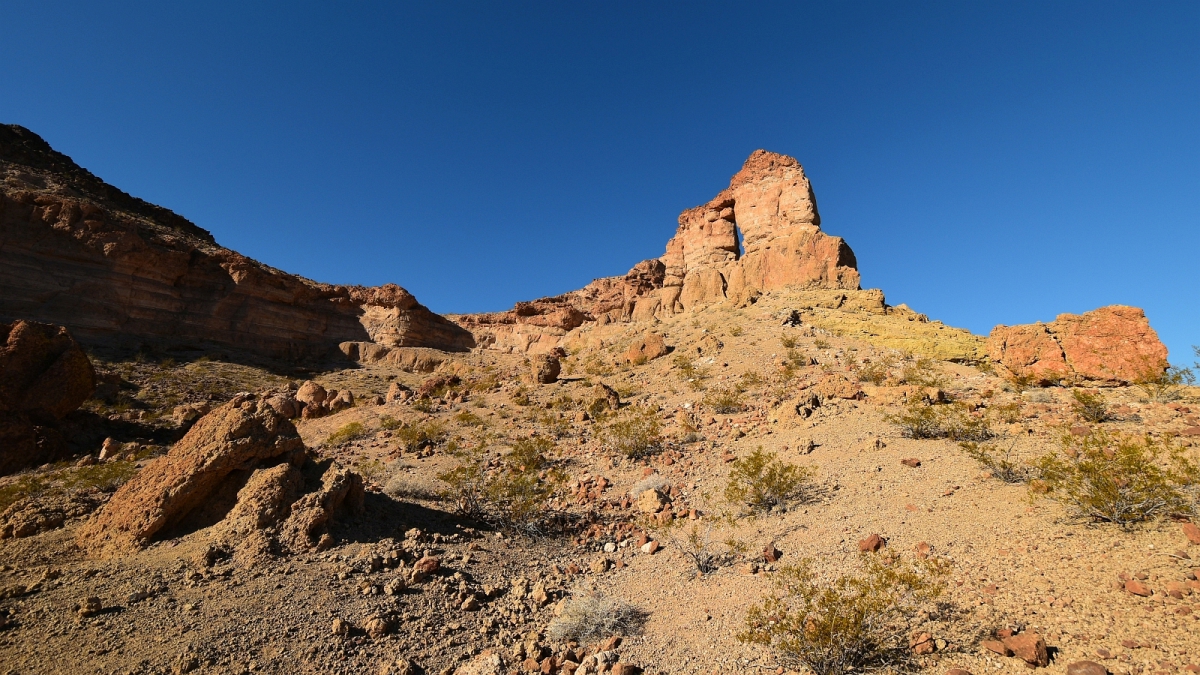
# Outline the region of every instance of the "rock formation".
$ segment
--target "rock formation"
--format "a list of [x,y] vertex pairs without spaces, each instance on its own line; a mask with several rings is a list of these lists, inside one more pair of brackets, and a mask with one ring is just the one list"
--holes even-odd
[[18,321],[13,324],[0,324],[0,476],[19,469],[61,459],[65,447],[55,428],[58,421],[79,407],[95,390],[95,372],[87,356],[65,328],[36,322]]
[[1032,379],[1034,383],[1047,384],[1063,380],[1116,384],[1127,384],[1144,377],[1161,373],[1167,364],[1167,350],[1149,323],[1142,309],[1116,305],[1099,308],[1081,315],[1061,314],[1053,322],[994,327],[986,343],[987,356],[1008,376]]
[[302,440],[291,422],[267,401],[246,393],[201,418],[167,454],[152,461],[113,495],[106,505],[78,531],[79,545],[102,556],[139,549],[173,528],[219,525],[222,533],[238,540],[267,527],[274,528],[281,548],[301,551],[317,544],[316,539],[335,512],[345,506],[353,508],[362,504],[362,482],[356,474],[330,469],[318,477],[322,487],[305,495],[305,469],[312,473],[320,468],[310,461]]
[[556,347],[563,334],[590,321],[603,323],[660,319],[726,300],[746,302],[762,292],[785,288],[858,290],[861,285],[854,254],[842,239],[822,233],[813,190],[799,163],[794,158],[761,150],[753,152],[727,188],[706,204],[681,213],[676,235],[668,242],[662,258],[643,261],[623,276],[597,279],[578,291],[518,304],[507,312],[452,317],[471,331],[482,346],[512,352],[546,352]]
[[216,244],[211,234],[168,210],[137,199],[100,180],[28,130],[14,125],[0,125],[0,262],[0,318],[25,318],[65,325],[84,343],[216,344],[276,358],[307,358],[329,354],[343,341],[372,342],[388,347],[429,347],[453,352],[474,346],[470,333],[428,310],[403,288],[391,284],[375,288],[322,284],[276,270]]

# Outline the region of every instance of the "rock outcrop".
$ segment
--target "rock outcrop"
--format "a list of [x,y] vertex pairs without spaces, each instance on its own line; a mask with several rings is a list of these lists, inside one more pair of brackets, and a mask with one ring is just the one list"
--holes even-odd
[[[361,507],[363,494],[360,476],[330,467],[323,471],[308,458],[307,451],[293,424],[265,399],[243,394],[201,418],[167,454],[152,461],[113,495],[106,505],[78,530],[79,546],[102,556],[137,550],[176,528],[193,529],[217,525],[219,533],[237,543],[254,534],[260,542],[267,527],[275,538],[272,546],[287,550],[305,550],[316,545],[324,527],[339,509]],[[306,494],[305,485],[319,481],[320,487]]]
[[18,321],[12,324],[0,324],[0,475],[63,458],[65,447],[55,428],[59,420],[78,408],[96,389],[96,374],[87,356],[65,328],[37,322]]
[[1149,323],[1142,309],[1115,305],[1100,308],[1080,315],[1061,314],[1053,322],[994,327],[985,344],[988,356],[1006,376],[1026,379],[1043,385],[1061,381],[1085,381],[1110,384],[1127,384],[1145,377],[1162,373],[1167,364],[1167,350]]
[[403,288],[391,284],[375,288],[322,284],[276,270],[216,244],[211,234],[172,212],[133,197],[100,180],[28,130],[14,125],[0,125],[0,262],[0,319],[28,318],[64,325],[82,342],[104,344],[200,345],[210,343],[275,358],[313,358],[333,353],[339,343],[351,341],[376,343],[388,347],[428,347],[455,352],[474,346],[470,333],[428,310]]
[[558,296],[520,303],[505,312],[450,317],[471,331],[480,346],[519,353],[547,352],[557,347],[563,335],[591,320],[600,324],[660,319],[723,301],[748,302],[763,292],[785,288],[858,290],[861,284],[853,252],[842,239],[822,233],[813,190],[799,163],[794,158],[761,150],[753,152],[727,188],[706,204],[683,212],[679,217],[678,228],[661,258],[643,261],[623,276],[600,278],[581,289]]

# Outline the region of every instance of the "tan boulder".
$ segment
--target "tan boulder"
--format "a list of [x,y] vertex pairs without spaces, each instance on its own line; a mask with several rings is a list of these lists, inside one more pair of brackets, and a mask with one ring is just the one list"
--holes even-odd
[[1038,323],[1014,326],[996,326],[985,343],[988,356],[1006,375],[1030,378],[1036,383],[1046,384],[1066,379],[1109,384],[1128,384],[1144,377],[1160,374],[1167,365],[1167,350],[1151,327],[1143,311],[1138,308],[1114,305],[1087,312],[1081,315],[1062,314],[1049,324]]
[[644,363],[668,354],[669,350],[661,335],[654,333],[648,333],[630,345],[624,355],[625,360],[632,363]]
[[529,376],[531,381],[536,384],[550,384],[556,382],[561,371],[561,365],[558,357],[552,354],[538,354],[531,357],[530,372]]
[[199,420],[167,454],[152,461],[114,494],[107,504],[78,531],[80,547],[102,554],[120,553],[144,546],[163,530],[177,524],[194,511],[207,505],[233,472],[241,472],[261,462],[281,459],[299,463],[305,452],[303,442],[292,424],[263,401],[245,394],[232,400]]
[[305,381],[299,388],[295,395],[296,400],[306,405],[321,405],[326,401],[328,393],[324,387],[317,383],[312,381]]

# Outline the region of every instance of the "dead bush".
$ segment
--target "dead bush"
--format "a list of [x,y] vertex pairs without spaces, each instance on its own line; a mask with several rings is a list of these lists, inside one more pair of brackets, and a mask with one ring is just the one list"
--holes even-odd
[[639,634],[648,617],[645,611],[623,600],[598,594],[592,594],[570,599],[566,604],[560,616],[551,621],[546,632],[549,640],[560,643],[575,641],[581,644],[596,642],[614,636],[629,636]]
[[930,405],[920,400],[911,400],[899,413],[886,415],[885,420],[901,427],[907,437],[915,439],[935,439],[946,438],[957,441],[984,441],[990,439],[992,435],[988,421],[985,417],[975,414],[966,403],[957,402],[941,405]]
[[734,461],[724,492],[726,501],[739,508],[747,507],[754,511],[766,511],[778,506],[783,508],[790,500],[803,500],[805,489],[810,486],[814,473],[811,468],[785,463],[776,459],[776,454],[764,451],[760,446],[748,456]]
[[441,496],[436,488],[428,483],[403,473],[396,473],[389,478],[384,488],[384,492],[391,497],[398,499],[415,499],[429,501],[437,501]]
[[1072,393],[1072,409],[1082,420],[1093,423],[1101,423],[1107,421],[1109,417],[1106,403],[1102,395],[1098,393],[1090,393],[1076,388]]
[[1173,441],[1095,430],[1087,436],[1062,435],[1058,452],[1052,451],[1037,460],[1034,465],[1040,472],[1040,478],[1032,484],[1034,488],[1063,503],[1079,515],[1097,521],[1115,523],[1123,528],[1164,515],[1194,513],[1196,509],[1195,496],[1200,479],[1200,465]]
[[1004,482],[1013,484],[1026,482],[1032,477],[1033,469],[1028,465],[1014,460],[1012,454],[1015,447],[1015,442],[1010,444],[1008,448],[1002,451],[994,444],[967,441],[959,443],[961,448],[994,476]]
[[601,440],[606,446],[628,458],[635,459],[656,452],[661,446],[661,426],[656,412],[652,409],[633,407],[619,413],[610,421],[603,425],[600,431]]
[[762,645],[773,649],[787,667],[803,667],[817,675],[840,675],[844,673],[908,666],[912,657],[908,641],[911,633],[918,628],[942,591],[947,565],[938,561],[892,561],[877,555],[863,554],[857,573],[838,576],[817,573],[809,560],[781,570],[776,576],[776,591],[747,613],[745,631],[737,636],[740,641]]

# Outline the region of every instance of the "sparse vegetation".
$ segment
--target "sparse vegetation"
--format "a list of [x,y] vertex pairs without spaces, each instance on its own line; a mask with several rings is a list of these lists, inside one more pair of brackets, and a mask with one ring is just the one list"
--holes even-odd
[[1051,451],[1034,462],[1041,478],[1034,482],[1034,488],[1065,504],[1079,515],[1097,521],[1114,523],[1126,529],[1134,524],[1170,514],[1190,514],[1197,510],[1193,494],[1200,481],[1200,465],[1179,444],[1147,435],[1141,437],[1095,430],[1087,436],[1062,435],[1058,452]]
[[454,415],[454,420],[457,422],[466,426],[477,427],[482,427],[486,426],[486,421],[482,418],[468,410],[462,410]]
[[615,635],[626,636],[639,634],[649,615],[637,607],[620,599],[597,594],[592,594],[574,598],[567,602],[560,616],[551,621],[547,629],[547,637],[551,640],[562,643],[573,641],[584,644],[608,638]]
[[403,426],[402,422],[391,416],[385,415],[380,418],[380,428],[384,430],[395,430]]
[[1085,421],[1093,423],[1102,423],[1109,419],[1107,406],[1102,395],[1098,393],[1090,393],[1080,389],[1074,389],[1072,393],[1073,402],[1072,409],[1079,417]]
[[740,412],[744,409],[741,392],[736,389],[728,389],[722,388],[708,391],[701,402],[718,414],[731,414]]
[[740,337],[743,333],[743,329],[741,325],[735,325],[729,328],[728,333],[731,337]]
[[782,345],[785,349],[791,349],[795,347],[797,343],[795,337],[785,334],[781,336],[780,341]]
[[942,591],[946,566],[936,561],[892,561],[881,556],[863,555],[858,573],[834,577],[816,573],[810,560],[782,570],[776,576],[777,590],[749,611],[746,618],[747,627],[738,640],[772,648],[787,667],[802,666],[816,675],[831,675],[905,666],[912,658],[908,643],[909,636],[920,624]]
[[889,355],[877,356],[874,360],[865,360],[860,364],[854,370],[860,382],[869,383],[878,386],[883,384],[888,378],[895,363],[894,359]]
[[818,349],[827,349],[830,347],[830,343],[828,341],[821,338],[814,339],[814,346]]
[[724,494],[727,502],[739,508],[747,507],[754,511],[766,511],[777,506],[785,506],[791,500],[803,499],[806,488],[811,484],[814,472],[811,468],[785,463],[776,459],[776,454],[764,451],[760,446],[748,456],[734,461]]
[[601,428],[600,437],[607,447],[628,458],[635,459],[657,451],[662,443],[660,434],[661,426],[656,412],[651,409],[634,407],[619,413]]
[[1031,478],[1033,472],[1032,468],[1013,459],[1013,451],[1015,447],[1015,442],[1009,444],[1007,448],[1002,451],[994,444],[983,443],[971,441],[967,441],[959,443],[962,449],[995,477],[1006,483],[1023,483]]
[[358,463],[355,467],[356,472],[366,481],[379,485],[383,485],[388,473],[384,464],[378,460],[368,460],[364,459]]
[[1165,403],[1177,400],[1181,398],[1184,388],[1193,385],[1196,378],[1190,369],[1162,363],[1148,364],[1142,369],[1143,373],[1134,381],[1134,385],[1142,392],[1146,401],[1150,402]]
[[441,422],[434,420],[424,422],[418,422],[406,425],[397,430],[394,437],[398,440],[404,449],[411,453],[424,448],[438,445],[445,440],[446,432]]
[[992,435],[988,421],[984,416],[974,414],[966,403],[957,402],[941,405],[931,405],[919,400],[912,400],[899,413],[886,415],[885,420],[900,427],[907,437],[915,439],[933,439],[946,438],[957,441],[984,441],[990,439]]
[[937,362],[927,356],[919,356],[908,359],[903,366],[900,378],[904,383],[917,386],[943,388],[946,384],[946,375],[937,367]]
[[508,530],[530,535],[541,534],[545,522],[550,514],[549,503],[565,482],[565,475],[550,467],[544,454],[553,448],[553,444],[545,438],[523,439],[514,444],[512,451],[499,462],[489,462],[482,446],[456,453],[461,463],[452,470],[438,474],[438,478],[449,485],[445,497],[454,503],[461,514],[493,523]]
[[365,426],[359,422],[351,422],[341,427],[329,435],[325,442],[325,446],[335,446],[344,444],[366,436],[368,432]]
[[703,390],[704,386],[703,381],[709,377],[706,369],[695,366],[693,362],[688,358],[682,354],[677,356],[673,360],[673,364],[677,371],[679,378],[684,381],[695,390]]

